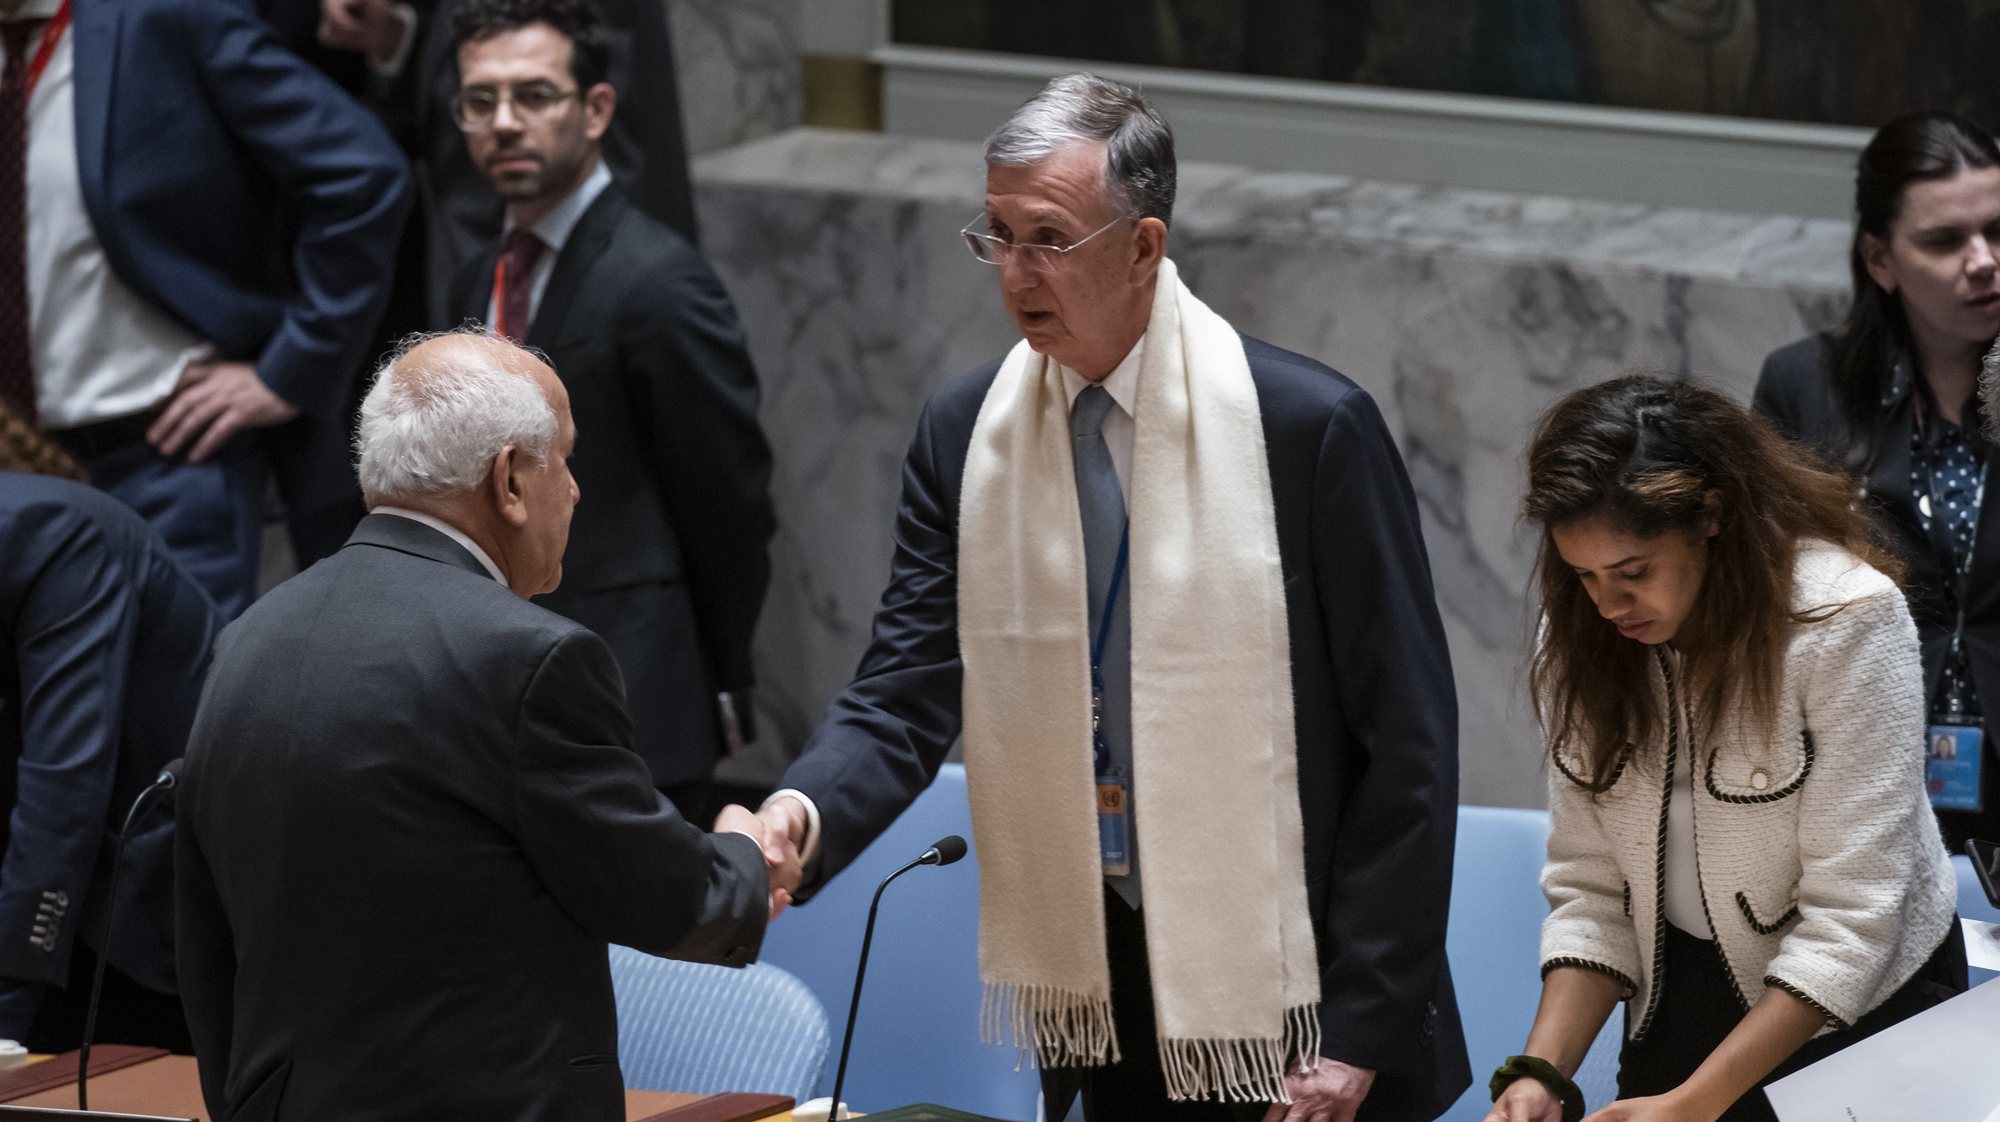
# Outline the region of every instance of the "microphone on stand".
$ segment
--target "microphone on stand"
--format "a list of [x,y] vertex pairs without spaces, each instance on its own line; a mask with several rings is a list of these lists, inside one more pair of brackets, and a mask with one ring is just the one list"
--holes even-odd
[[940,839],[917,858],[892,873],[881,882],[872,899],[857,968],[856,980],[828,1113],[829,1122],[836,1122],[847,1117],[841,1105],[841,1096],[855,1028],[857,1013],[875,925],[877,911],[883,892],[892,881],[915,868],[925,865],[949,865],[963,858],[968,850],[967,842],[960,835],[949,835]]
[[89,1061],[111,940],[115,931],[118,898],[116,894],[124,847],[133,827],[159,796],[169,793],[177,786],[184,761],[177,757],[165,765],[152,783],[136,797],[115,839],[107,893],[105,933],[98,949],[79,1052],[77,1086],[79,1111],[89,1111],[87,1084]]

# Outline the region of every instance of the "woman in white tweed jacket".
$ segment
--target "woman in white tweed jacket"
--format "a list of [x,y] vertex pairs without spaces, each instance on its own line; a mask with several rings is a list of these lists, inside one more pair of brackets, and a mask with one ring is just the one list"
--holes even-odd
[[1748,1120],[1774,1117],[1759,1086],[1964,989],[1964,954],[1954,917],[1955,882],[1923,788],[1924,698],[1916,632],[1888,561],[1874,545],[1846,481],[1821,471],[1724,396],[1687,384],[1629,376],[1572,394],[1546,416],[1531,447],[1526,516],[1545,531],[1537,569],[1545,620],[1531,679],[1550,749],[1551,839],[1543,883],[1552,908],[1543,930],[1543,999],[1524,1055],[1511,1058],[1494,1077],[1496,1122],[1554,1122],[1583,1114],[1570,1077],[1619,999],[1628,1002],[1617,1101],[1594,1119]]

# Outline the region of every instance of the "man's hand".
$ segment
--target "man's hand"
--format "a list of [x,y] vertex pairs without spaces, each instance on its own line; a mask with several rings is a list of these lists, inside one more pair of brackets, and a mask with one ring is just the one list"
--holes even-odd
[[758,813],[767,828],[767,838],[764,848],[765,858],[772,871],[774,901],[783,898],[776,911],[790,903],[792,893],[803,879],[804,847],[810,822],[804,808],[796,799],[780,796]]
[[768,918],[775,918],[790,901],[789,892],[777,887],[777,873],[770,865],[768,855],[771,842],[771,832],[765,820],[743,806],[732,804],[724,807],[717,817],[713,829],[716,833],[736,832],[751,836],[766,855],[767,873],[773,886],[769,899]]
[[1293,1101],[1290,1105],[1275,1102],[1266,1113],[1262,1122],[1352,1122],[1356,1111],[1372,1086],[1375,1071],[1321,1057],[1311,1072],[1296,1069],[1286,1078],[1286,1087]]
[[299,410],[265,386],[249,363],[201,361],[188,363],[162,414],[147,431],[147,439],[164,454],[173,455],[192,444],[185,458],[198,463],[213,455],[228,439],[246,428],[264,428],[287,422],[299,416]]
[[1509,1085],[1495,1101],[1492,1109],[1486,1117],[1485,1122],[1560,1122],[1562,1115],[1560,1099],[1544,1084],[1533,1077],[1520,1077]]
[[321,19],[317,34],[321,44],[331,49],[361,52],[379,65],[387,65],[396,57],[409,30],[406,21],[408,10],[391,0],[321,0]]

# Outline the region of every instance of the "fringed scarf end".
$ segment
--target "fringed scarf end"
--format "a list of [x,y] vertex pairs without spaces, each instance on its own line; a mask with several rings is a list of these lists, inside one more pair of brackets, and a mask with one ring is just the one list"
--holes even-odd
[[1023,1061],[1031,1057],[1038,1068],[1099,1066],[1120,1061],[1109,996],[1097,997],[1050,986],[988,981],[984,987],[980,1022],[982,1043],[1013,1045]]
[[1309,1072],[1317,1065],[1321,1031],[1315,1005],[1300,1005],[1287,1011],[1281,1038],[1218,1040],[1160,1038],[1158,1043],[1169,1097],[1173,1101],[1208,1100],[1244,1103],[1291,1103],[1285,1080],[1293,1066]]

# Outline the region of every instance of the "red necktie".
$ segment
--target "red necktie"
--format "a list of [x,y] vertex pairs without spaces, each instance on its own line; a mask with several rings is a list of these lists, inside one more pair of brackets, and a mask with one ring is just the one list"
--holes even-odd
[[0,22],[0,45],[5,51],[4,70],[0,70],[0,398],[32,425],[38,420],[29,331],[29,301],[25,265],[27,109],[30,44],[42,20]]
[[515,342],[525,345],[530,325],[530,308],[535,266],[544,248],[542,241],[529,229],[517,228],[507,234],[502,251],[504,287],[501,297],[501,334]]

